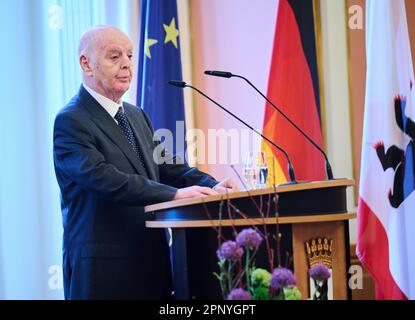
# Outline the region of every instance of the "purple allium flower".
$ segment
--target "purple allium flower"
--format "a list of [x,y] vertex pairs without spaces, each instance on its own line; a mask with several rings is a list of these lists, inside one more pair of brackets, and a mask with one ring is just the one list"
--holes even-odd
[[223,243],[217,251],[217,257],[220,259],[224,259],[232,261],[233,260],[237,260],[241,258],[243,254],[243,249],[234,241],[227,241]]
[[329,270],[327,266],[321,263],[319,263],[310,268],[309,273],[310,277],[315,280],[319,281],[323,281],[328,279],[331,275]]
[[258,247],[261,243],[263,239],[262,238],[258,232],[252,228],[245,228],[237,235],[236,240],[236,241],[239,245],[248,249],[253,249]]
[[292,271],[286,268],[280,268],[282,267],[274,269],[274,270],[271,276],[271,280],[270,284],[272,288],[277,290],[288,287],[297,285],[296,284],[296,278]]
[[245,290],[241,288],[236,288],[238,289],[234,289],[228,294],[227,299],[228,300],[252,300],[252,297],[250,293]]

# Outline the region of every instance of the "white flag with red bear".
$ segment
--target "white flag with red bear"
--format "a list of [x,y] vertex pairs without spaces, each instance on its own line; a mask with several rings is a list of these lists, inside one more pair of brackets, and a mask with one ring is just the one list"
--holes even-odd
[[404,0],[368,0],[366,4],[366,40],[367,62],[366,92],[360,180],[360,188],[358,214],[357,254],[365,267],[372,275],[376,283],[377,299],[415,299],[415,180],[414,176],[415,158],[415,106],[414,73]]

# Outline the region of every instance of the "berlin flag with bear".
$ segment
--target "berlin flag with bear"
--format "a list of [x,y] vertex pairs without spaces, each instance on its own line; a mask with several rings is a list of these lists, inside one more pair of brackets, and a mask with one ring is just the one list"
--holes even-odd
[[414,176],[415,102],[414,73],[404,0],[368,0],[366,7],[366,35],[367,69],[365,108],[359,195],[357,253],[362,263],[374,278],[376,285],[376,294],[378,299],[415,299],[415,180]]

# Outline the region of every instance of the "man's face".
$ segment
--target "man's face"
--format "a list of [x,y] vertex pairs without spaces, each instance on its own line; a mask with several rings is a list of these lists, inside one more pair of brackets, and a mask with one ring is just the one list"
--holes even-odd
[[[94,90],[112,100],[118,101],[121,97],[129,88],[132,78],[132,64],[133,48],[129,38],[119,31],[110,29],[104,31],[97,35],[94,47],[92,48],[89,60],[89,68],[85,73],[88,77],[90,81],[88,81]],[[82,64],[82,56],[81,61]]]

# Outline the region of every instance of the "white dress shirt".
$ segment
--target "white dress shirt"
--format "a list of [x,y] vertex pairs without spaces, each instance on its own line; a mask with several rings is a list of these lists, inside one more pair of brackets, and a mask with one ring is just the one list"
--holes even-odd
[[124,109],[122,104],[122,100],[120,104],[119,104],[104,96],[89,88],[84,82],[83,85],[87,92],[90,93],[93,98],[107,111],[117,124],[118,124],[117,120],[114,118],[120,107],[122,108],[122,109],[124,113]]

